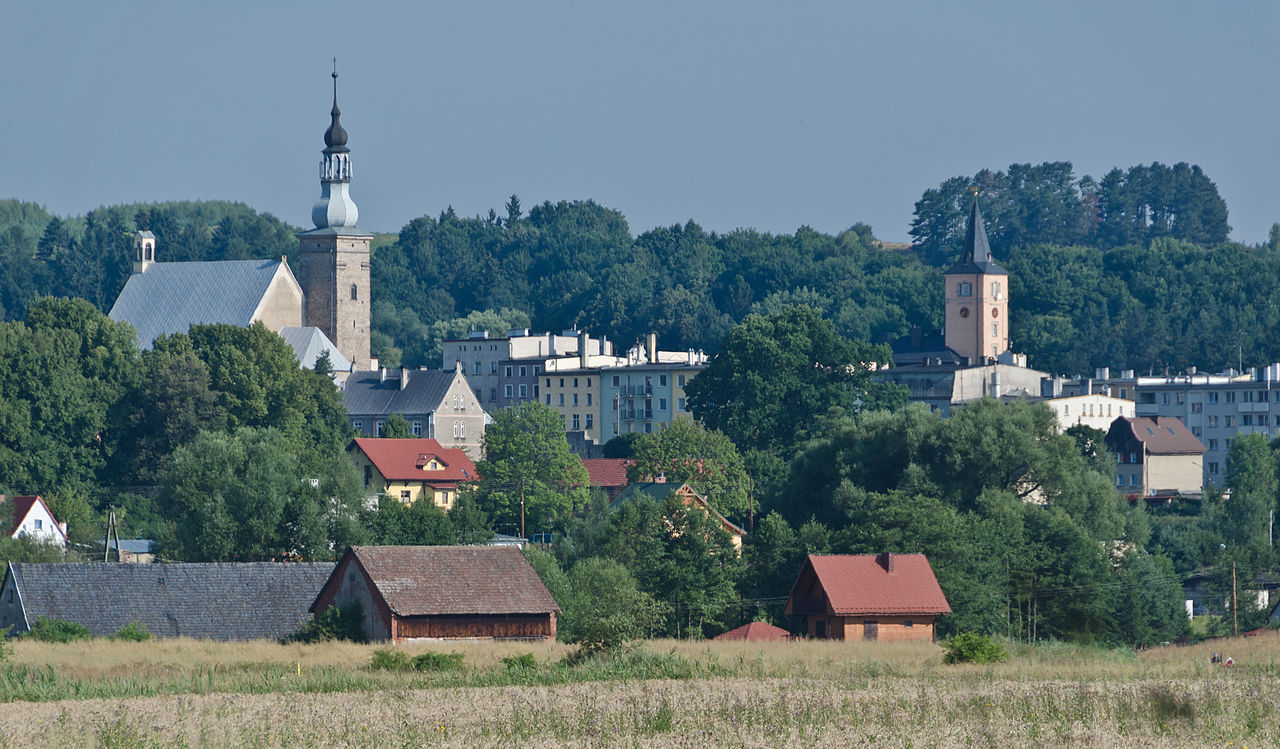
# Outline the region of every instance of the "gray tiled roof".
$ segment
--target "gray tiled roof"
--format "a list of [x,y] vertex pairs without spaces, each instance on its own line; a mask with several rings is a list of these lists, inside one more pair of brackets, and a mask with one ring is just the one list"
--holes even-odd
[[379,371],[360,371],[352,372],[343,386],[343,398],[346,409],[352,415],[425,414],[439,409],[447,392],[457,373],[453,371],[431,370],[407,370],[409,380],[403,391],[400,386],[400,378],[407,372],[400,370],[388,370],[384,382]]
[[329,352],[331,371],[350,371],[351,363],[337,348],[317,326],[306,327],[286,326],[281,328],[279,335],[293,350],[301,365],[308,369],[314,369],[316,362],[326,350]]
[[14,578],[28,627],[41,616],[76,622],[88,628],[95,636],[112,635],[131,621],[137,621],[158,637],[182,636],[217,640],[278,639],[293,633],[310,618],[308,608],[334,568],[334,563],[258,563],[129,564],[107,563],[12,563],[9,567]]
[[280,259],[259,260],[155,263],[143,273],[135,273],[130,277],[109,313],[112,319],[130,322],[137,329],[139,345],[150,349],[155,338],[163,334],[186,333],[193,324],[226,323],[241,326],[249,326],[253,314],[282,264]]

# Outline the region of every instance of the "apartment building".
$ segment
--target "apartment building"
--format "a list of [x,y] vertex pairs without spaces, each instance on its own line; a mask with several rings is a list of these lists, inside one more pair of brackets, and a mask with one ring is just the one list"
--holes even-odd
[[527,329],[510,330],[506,338],[491,338],[487,331],[474,331],[466,339],[452,339],[442,342],[442,368],[450,371],[460,362],[476,398],[488,412],[522,402],[540,399],[540,377],[545,359],[578,356],[582,349],[593,355],[612,355],[612,344],[603,336],[597,339],[576,330],[566,330],[559,334],[547,333],[533,334]]
[[1224,484],[1227,452],[1232,441],[1241,434],[1258,433],[1272,439],[1280,433],[1280,364],[1273,364],[1242,373],[1231,370],[1218,374],[1192,372],[1173,376],[1136,377],[1135,394],[1136,416],[1174,417],[1181,420],[1204,445],[1204,484],[1208,486]]

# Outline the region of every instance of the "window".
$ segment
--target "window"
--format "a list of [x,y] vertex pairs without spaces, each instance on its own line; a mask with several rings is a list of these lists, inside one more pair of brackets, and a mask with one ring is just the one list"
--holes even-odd
[[535,377],[541,373],[541,365],[534,365],[533,368],[533,373]]
[[1207,418],[1207,426],[1212,427],[1216,427],[1218,424],[1218,415],[1208,415]]
[[460,434],[461,438],[466,439],[466,423],[461,421],[460,426]]
[[585,378],[584,387],[589,388],[587,389],[591,388],[592,383],[592,379],[590,378]]
[[589,393],[586,393],[586,404],[587,406],[591,406],[593,404],[592,393],[587,392]]
[[453,437],[455,439],[459,438],[459,423],[455,421],[452,425]]
[[513,386],[509,384],[503,386],[504,393],[504,397],[509,399],[509,398],[513,397]]
[[667,400],[664,398],[659,398],[659,410],[664,411],[667,409]]
[[1201,437],[1202,431],[1200,427],[1192,427],[1191,430],[1193,434],[1198,438]]
[[43,522],[40,518],[33,519],[34,529],[37,530],[42,530]]
[[1218,440],[1213,438],[1209,439],[1208,450],[1217,450],[1218,444]]
[[565,399],[563,393],[558,393],[558,405],[562,407],[565,405]]
[[522,399],[526,399],[528,396],[528,386],[525,384],[521,384],[518,386],[519,396]]
[[677,401],[677,409],[681,411],[686,411],[686,398],[678,398]]
[[613,435],[618,435],[619,433],[619,428],[617,422],[612,423],[612,431]]
[[1219,394],[1216,392],[1209,392],[1207,395],[1207,402],[1211,404],[1217,404],[1219,401]]
[[481,367],[482,363],[479,361],[474,362],[473,372],[476,376],[481,374]]
[[382,431],[383,425],[383,421],[377,420],[375,422],[374,437],[380,437]]
[[364,465],[364,485],[366,488],[370,487],[371,482],[372,478],[372,470],[370,465]]
[[667,375],[663,374],[659,376],[659,385],[665,387],[667,384]]
[[504,377],[508,378],[512,377],[512,366],[507,365],[503,367]]
[[1137,473],[1129,476],[1130,482],[1130,486],[1133,487],[1138,485],[1138,478]]
[[491,388],[490,391],[489,399],[491,402],[497,400],[497,392],[496,388]]
[[480,401],[482,398],[482,392],[480,388],[476,388],[474,391],[475,396],[477,401]]
[[1257,424],[1261,426],[1267,426],[1269,422],[1269,418],[1268,414],[1260,414],[1257,418]]
[[490,361],[490,375],[497,374],[498,368],[498,363],[495,361]]
[[1175,394],[1176,403],[1180,405],[1184,403],[1184,393],[1179,392]]
[[363,422],[360,420],[353,420],[352,425],[353,430],[358,433],[363,432]]
[[912,628],[913,624],[912,620],[909,620],[909,619],[904,621],[904,628]]
[[403,503],[408,504],[410,500],[410,490],[402,490],[400,493],[400,501]]
[[1121,388],[1119,391],[1119,397],[1122,399],[1127,399],[1127,388]]
[[590,431],[593,427],[593,414],[589,413],[585,415],[585,428]]
[[579,378],[575,377],[573,379],[573,387],[575,388],[579,387]]
[[972,284],[966,281],[958,283],[957,288],[957,296],[964,297],[972,296]]
[[612,386],[616,387],[619,386],[619,376],[615,375],[612,378]]
[[998,322],[992,322],[992,336],[999,336],[998,327]]
[[1226,395],[1225,402],[1228,403],[1234,403],[1236,398],[1236,393],[1233,391],[1229,391],[1224,395]]
[[1202,404],[1197,402],[1191,404],[1191,413],[1197,414],[1202,412]]
[[546,405],[551,405],[551,394],[549,393],[545,395],[545,401]]
[[561,377],[560,379],[559,377],[559,386],[564,388],[565,384],[565,378]]
[[1209,474],[1213,475],[1218,473],[1219,465],[1217,462],[1209,462],[1207,465],[1207,470]]
[[686,383],[686,375],[682,374],[677,374],[677,385],[680,387],[684,387]]
[[415,437],[421,437],[422,431],[422,422],[419,420],[414,420],[411,425],[411,431]]
[[1136,452],[1129,452],[1129,458],[1128,463],[1138,463],[1138,456]]
[[1252,426],[1253,422],[1252,415],[1250,414],[1245,414],[1242,418],[1242,426]]
[[1234,427],[1234,416],[1228,414],[1225,418],[1225,427]]
[[1117,487],[1123,487],[1124,483],[1124,477],[1120,474],[1116,474],[1115,481]]
[[572,414],[572,430],[580,430],[580,418],[579,414]]
[[527,365],[521,365],[518,367],[519,377],[523,378],[527,376]]
[[551,380],[552,379],[548,378],[546,380],[546,387],[551,387]]
[[351,300],[358,300],[358,286],[352,283],[350,290],[350,296]]
[[572,406],[579,406],[579,396],[576,392],[572,394]]
[[998,281],[992,283],[992,295],[995,299],[999,299],[1001,294],[1001,285]]

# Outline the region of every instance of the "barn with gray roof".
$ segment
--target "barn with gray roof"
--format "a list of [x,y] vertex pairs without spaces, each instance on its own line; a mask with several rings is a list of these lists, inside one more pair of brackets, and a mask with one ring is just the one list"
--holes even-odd
[[12,626],[13,635],[29,630],[40,617],[74,622],[85,626],[95,636],[112,636],[131,621],[140,623],[155,636],[221,640],[279,639],[294,633],[310,618],[308,608],[334,568],[334,563],[257,563],[124,564],[114,563],[9,563],[0,589],[0,630]]

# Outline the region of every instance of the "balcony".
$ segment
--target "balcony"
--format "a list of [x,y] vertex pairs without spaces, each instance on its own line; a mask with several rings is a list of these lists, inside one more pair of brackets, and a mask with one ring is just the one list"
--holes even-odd
[[1160,405],[1155,403],[1137,403],[1135,406],[1135,414],[1138,416],[1154,416],[1160,414]]

